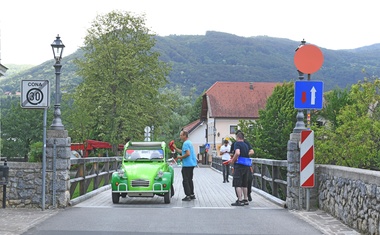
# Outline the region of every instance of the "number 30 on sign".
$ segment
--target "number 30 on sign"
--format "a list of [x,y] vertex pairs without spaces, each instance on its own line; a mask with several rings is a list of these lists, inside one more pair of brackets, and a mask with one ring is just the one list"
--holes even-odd
[[48,108],[50,104],[49,101],[49,88],[50,88],[48,80],[22,80],[21,89],[21,107],[24,108],[32,108],[36,109],[43,108]]

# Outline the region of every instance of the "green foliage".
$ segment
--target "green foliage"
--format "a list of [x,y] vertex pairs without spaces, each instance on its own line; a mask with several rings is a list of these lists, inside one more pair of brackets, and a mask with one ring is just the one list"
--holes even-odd
[[283,160],[287,158],[287,143],[290,133],[292,133],[296,120],[297,111],[294,108],[294,84],[285,82],[282,85],[275,87],[274,91],[267,101],[266,108],[259,111],[260,119],[255,121],[246,121],[242,120],[238,123],[244,134],[245,132],[245,137],[253,146],[255,153],[255,157]]
[[330,128],[334,129],[339,126],[339,123],[337,119],[337,116],[342,108],[352,103],[349,98],[349,92],[347,88],[343,90],[342,90],[338,88],[337,89],[327,92],[324,94],[325,104],[322,110],[317,113],[319,117],[325,119],[323,120],[328,120],[328,124]]
[[1,154],[9,159],[16,158],[26,158],[30,150],[31,144],[42,140],[43,136],[43,110],[22,109],[20,105],[20,97],[7,97],[5,98],[1,98],[0,104],[1,120]]
[[[171,89],[167,88],[162,89],[161,94],[161,98],[160,102],[165,108],[165,110],[169,110],[167,113],[167,118],[164,123],[156,129],[155,133],[162,138],[161,140],[169,141],[173,139],[179,141],[179,134],[182,127],[199,118],[200,111],[201,107],[199,103],[200,98],[198,98],[194,105],[194,100],[193,95],[183,95],[183,90],[178,86]],[[193,114],[198,113],[197,117]],[[196,92],[193,89],[192,92]]]
[[43,142],[36,142],[32,144],[31,143],[30,150],[28,160],[28,162],[42,162],[43,152]]
[[88,32],[82,49],[84,53],[83,57],[74,61],[78,67],[77,74],[83,78],[83,82],[75,89],[74,105],[84,116],[82,120],[77,120],[77,117],[71,119],[73,128],[77,130],[87,130],[87,132],[81,132],[81,139],[88,138],[88,130],[93,130],[92,136],[99,140],[107,141],[113,144],[122,143],[126,136],[131,136],[135,140],[143,140],[143,128],[148,125],[159,126],[165,121],[167,112],[164,106],[160,103],[161,97],[159,89],[166,85],[166,77],[169,71],[169,67],[159,59],[159,54],[151,49],[155,45],[154,35],[149,34],[149,30],[144,27],[144,17],[135,17],[126,12],[114,11],[105,15],[96,18]]
[[[196,98],[194,103],[190,111],[189,112],[189,116],[190,122],[200,119],[200,117],[202,106],[202,102],[203,98],[202,95],[198,96],[198,98]],[[190,98],[189,96],[190,101],[194,100],[193,95],[195,95],[196,89],[197,88],[193,88],[194,93],[193,91],[190,96]]]
[[338,124],[335,128],[331,128],[328,124],[323,127],[316,128],[315,131],[317,137],[315,141],[316,155],[316,162],[324,164],[333,164],[359,168],[374,169],[380,170],[380,115],[380,111],[378,105],[380,98],[379,87],[380,89],[380,80],[376,79],[372,82],[366,79],[352,86],[348,96],[349,102],[344,106],[340,108],[336,118]]

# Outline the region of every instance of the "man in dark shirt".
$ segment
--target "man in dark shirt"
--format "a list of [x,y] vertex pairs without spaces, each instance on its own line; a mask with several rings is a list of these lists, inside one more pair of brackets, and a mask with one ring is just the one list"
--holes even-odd
[[[247,187],[248,201],[252,201],[251,193],[252,191],[253,172],[253,170],[252,165],[250,168],[250,173],[248,175],[248,183]],[[241,133],[243,134],[244,142],[245,143],[247,144],[249,149],[249,154],[250,158],[254,153],[253,149],[251,145],[244,137],[244,135],[241,130],[237,130],[235,134]],[[231,150],[230,152],[233,156],[234,152],[234,142],[231,147]]]
[[[252,165],[247,163],[250,162],[249,155],[250,150],[248,145],[244,141],[244,134],[240,132],[236,134],[236,141],[234,144],[234,154],[231,163],[234,164],[233,187],[235,187],[235,191],[237,195],[238,200],[230,205],[235,206],[241,206],[248,205],[248,193],[247,189],[248,183],[248,176],[250,173],[250,166]],[[243,193],[244,198],[241,197]]]

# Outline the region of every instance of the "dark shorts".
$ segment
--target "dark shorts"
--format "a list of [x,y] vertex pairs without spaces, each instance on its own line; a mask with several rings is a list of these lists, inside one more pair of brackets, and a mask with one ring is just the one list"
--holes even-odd
[[248,166],[238,165],[240,166],[235,165],[234,169],[233,180],[232,186],[235,187],[247,187],[248,185],[248,177],[250,173],[250,167]]

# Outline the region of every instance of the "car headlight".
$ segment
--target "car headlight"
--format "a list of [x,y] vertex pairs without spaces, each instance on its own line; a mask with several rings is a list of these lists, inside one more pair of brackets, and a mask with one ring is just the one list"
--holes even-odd
[[124,169],[119,169],[118,172],[119,177],[124,177],[125,172]]
[[157,173],[157,178],[161,179],[163,177],[164,173],[162,170],[159,170],[158,175]]

